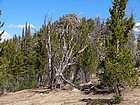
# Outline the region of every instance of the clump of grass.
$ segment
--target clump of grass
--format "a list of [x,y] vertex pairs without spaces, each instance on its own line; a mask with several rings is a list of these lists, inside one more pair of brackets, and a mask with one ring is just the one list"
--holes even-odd
[[92,99],[92,104],[90,105],[105,105],[98,99]]
[[118,94],[116,94],[116,96],[115,94],[111,100],[112,105],[113,104],[117,104],[121,103],[123,99],[122,96],[121,96]]

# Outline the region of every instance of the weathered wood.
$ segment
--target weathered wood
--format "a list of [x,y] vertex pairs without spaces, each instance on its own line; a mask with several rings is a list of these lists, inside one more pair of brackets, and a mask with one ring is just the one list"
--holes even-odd
[[[67,69],[70,66],[76,64],[75,59],[80,53],[81,53],[89,46],[90,42],[84,46],[80,49],[76,51],[75,50],[76,45],[80,42],[77,42],[81,39],[79,39],[80,34],[82,34],[81,32],[77,32],[72,28],[71,27],[71,23],[63,23],[67,26],[62,25],[60,28],[55,30],[55,29],[51,23],[51,21],[48,21],[48,25],[46,25],[46,19],[45,17],[44,24],[44,28],[47,39],[46,37],[46,46],[48,58],[48,72],[49,82],[50,88],[52,84],[59,85],[64,81],[67,82],[67,83],[76,88],[79,88],[76,86],[70,81],[65,78],[63,74]],[[56,47],[52,52],[52,43],[51,34],[54,29],[59,36],[57,49]],[[61,56],[56,54],[58,50],[61,54]],[[69,31],[71,31],[71,35],[70,36],[69,35]],[[69,37],[69,39],[68,41],[67,39],[68,35]],[[72,29],[70,30],[68,29]]]

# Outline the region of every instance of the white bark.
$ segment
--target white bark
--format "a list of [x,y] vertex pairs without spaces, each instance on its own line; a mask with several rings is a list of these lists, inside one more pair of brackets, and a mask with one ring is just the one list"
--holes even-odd
[[[71,66],[69,65],[74,65],[76,62],[74,60],[78,54],[82,53],[88,46],[90,44],[85,45],[83,48],[78,51],[74,51],[75,48],[78,43],[78,42],[79,41],[75,42],[74,41],[73,42],[75,33],[72,33],[72,36],[71,36],[69,41],[68,39],[66,43],[66,37],[68,37],[68,25],[67,28],[62,30],[62,34],[61,32],[59,41],[60,43],[60,48],[59,48],[62,55],[60,59],[59,57],[59,61],[57,61],[58,63],[59,64],[55,65],[55,73],[56,71],[55,78],[57,79],[56,83],[57,82],[56,84],[58,84],[62,82],[62,80],[63,80],[69,84],[75,87],[77,87],[70,81],[66,80],[63,74],[67,69],[67,67]],[[77,37],[75,37],[75,38],[79,38]]]
[[[57,46],[57,47],[54,51],[54,53],[52,50],[53,46],[52,48],[51,31],[53,31],[51,27],[51,23],[49,21],[49,23],[46,27],[46,23],[44,20],[45,25],[45,29],[44,29],[46,33],[45,33],[47,37],[46,40],[46,46],[48,58],[48,66],[49,78],[52,84],[53,79],[55,78],[56,80],[55,86],[56,85],[61,84],[63,80],[68,83],[75,87],[77,87],[72,83],[71,82],[71,81],[66,80],[66,79],[63,74],[67,69],[70,65],[74,65],[76,62],[74,60],[78,54],[82,53],[88,46],[90,44],[85,45],[83,48],[78,51],[76,51],[74,50],[77,44],[78,44],[78,40],[77,42],[78,39],[79,41],[78,36],[76,32],[75,34],[73,30],[71,30],[71,36],[69,36],[69,26],[68,24],[65,30],[64,27],[61,31],[59,39],[59,46]],[[50,77],[53,75],[55,75],[55,77],[54,78]],[[60,56],[57,52],[58,50],[60,54],[61,52],[61,54]],[[74,41],[76,37],[77,40],[74,43]],[[51,70],[53,70],[54,68],[55,72]],[[69,37],[69,40],[66,38]],[[80,34],[82,33],[77,33]],[[56,73],[54,74],[51,73]]]
[[[48,58],[48,76],[47,74],[48,78],[48,81],[51,88],[52,88],[52,74],[53,76],[52,72],[53,74],[52,69],[52,52],[51,48],[52,50],[51,45],[51,21],[48,21],[48,25],[46,25],[46,16],[45,18],[44,23],[44,27],[46,38],[47,36],[46,41],[46,46]],[[55,55],[55,52],[54,53]]]

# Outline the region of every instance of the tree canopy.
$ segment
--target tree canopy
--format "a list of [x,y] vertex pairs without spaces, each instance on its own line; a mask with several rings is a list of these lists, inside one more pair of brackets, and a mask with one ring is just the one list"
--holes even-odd
[[[112,3],[112,8],[109,9],[110,17],[106,21],[102,21],[99,17],[93,19],[84,17],[80,18],[74,14],[68,14],[53,22],[45,18],[41,28],[32,35],[31,30],[30,24],[26,23],[22,30],[22,35],[19,36],[15,35],[11,39],[0,42],[0,91],[2,95],[6,91],[15,91],[42,86],[46,86],[51,89],[61,88],[63,85],[68,84],[79,89],[81,83],[86,82],[92,81],[92,74],[97,74],[100,80],[100,85],[106,87],[113,88],[117,94],[121,95],[120,91],[120,87],[127,87],[125,86],[135,87],[138,83],[138,71],[133,67],[136,67],[135,62],[139,65],[138,59],[134,60],[136,53],[140,48],[139,42],[140,38],[138,38],[136,46],[135,41],[134,34],[132,30],[135,24],[133,13],[129,17],[126,13],[126,9],[128,0],[113,0]],[[0,21],[0,28],[5,24]],[[0,37],[5,32],[0,33]],[[0,13],[1,16],[1,10]]]

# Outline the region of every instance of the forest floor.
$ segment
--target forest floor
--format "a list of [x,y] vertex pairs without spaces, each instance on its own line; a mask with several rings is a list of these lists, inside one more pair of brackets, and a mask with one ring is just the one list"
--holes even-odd
[[[90,94],[86,95],[84,94],[80,91],[76,89],[70,90],[72,91],[62,90],[52,91],[49,93],[46,92],[45,89],[41,89],[37,88],[39,89],[32,89],[24,90],[16,92],[7,93],[6,95],[0,97],[0,105],[93,105],[87,103],[92,99],[98,99],[106,101],[112,98],[113,94],[105,94],[107,95],[99,94],[95,94],[97,95]],[[132,90],[128,89],[124,90],[123,93],[124,97],[122,103],[118,105],[140,105],[140,89],[137,88]],[[108,105],[107,103],[104,105]]]

